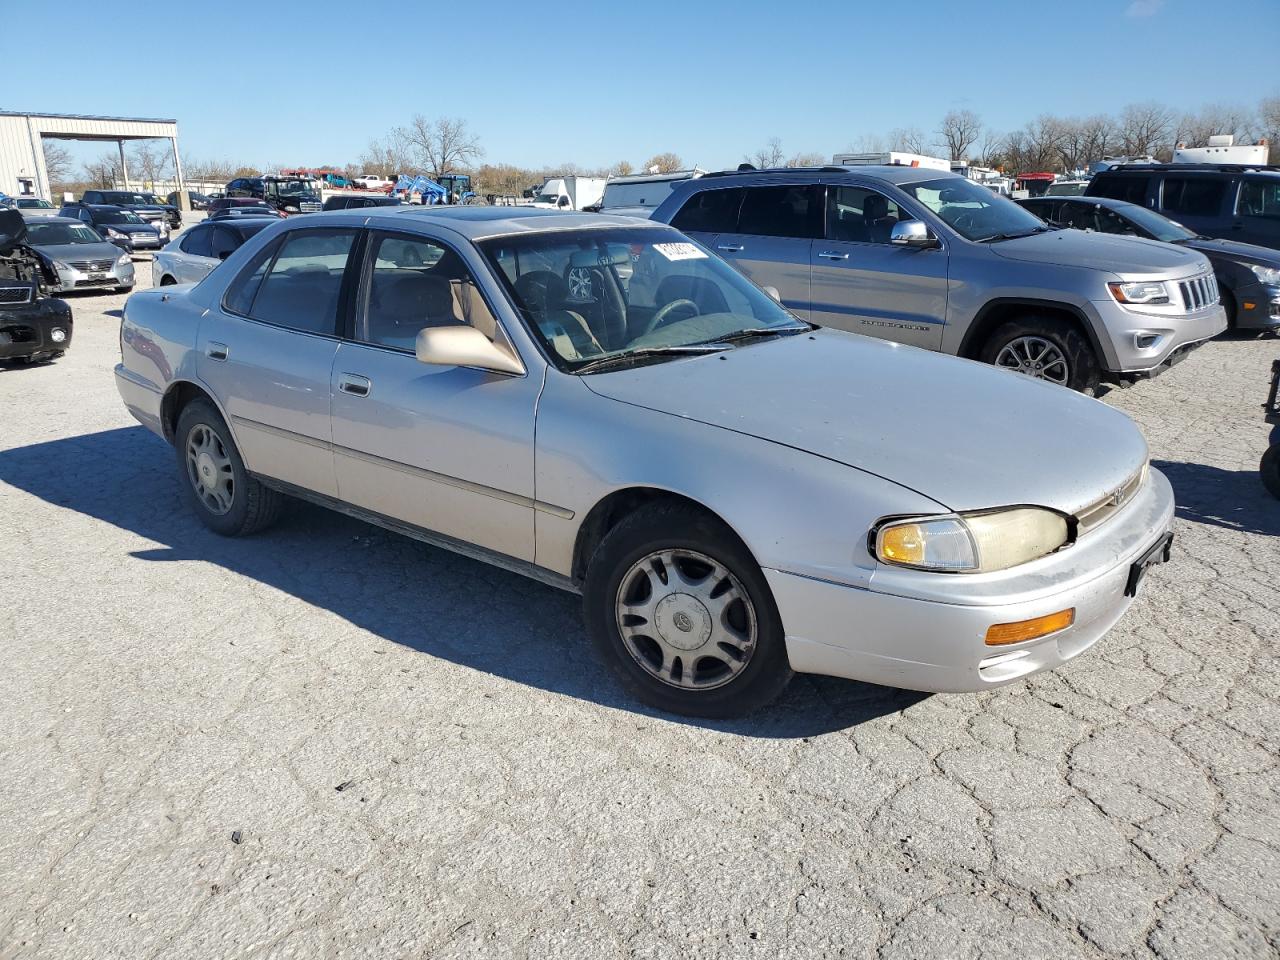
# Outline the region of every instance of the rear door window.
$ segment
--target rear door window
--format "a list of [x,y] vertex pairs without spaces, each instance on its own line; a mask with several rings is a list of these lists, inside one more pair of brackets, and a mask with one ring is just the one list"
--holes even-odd
[[1134,203],[1145,206],[1146,197],[1150,178],[1146,176],[1117,175],[1109,176],[1104,174],[1097,176],[1089,192],[1094,195]]
[[331,336],[336,334],[339,297],[350,253],[357,235],[355,230],[316,229],[292,231],[259,253],[232,283],[223,303],[231,311],[268,323],[306,332]]
[[239,233],[225,226],[218,226],[213,229],[210,255],[215,258],[224,259],[237,249],[243,241]]
[[743,234],[787,238],[817,239],[823,237],[824,202],[824,187],[816,184],[794,184],[788,185],[748,188],[742,205],[737,232]]
[[212,257],[210,245],[211,241],[212,227],[200,226],[190,231],[182,241],[180,247],[184,253],[195,256],[206,257]]
[[745,192],[742,188],[697,191],[693,194],[671,221],[671,225],[684,232],[729,233],[736,232],[738,216]]
[[1163,187],[1162,208],[1165,212],[1193,216],[1209,217],[1217,215],[1221,209],[1227,186],[1227,179],[1214,176],[1180,177],[1166,176]]
[[1280,182],[1247,180],[1241,184],[1237,207],[1237,214],[1243,216],[1256,216],[1280,219]]

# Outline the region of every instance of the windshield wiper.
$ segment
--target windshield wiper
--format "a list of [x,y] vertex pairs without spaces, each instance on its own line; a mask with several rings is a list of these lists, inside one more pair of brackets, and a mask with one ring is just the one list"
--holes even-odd
[[743,328],[704,342],[708,344],[721,344],[763,337],[778,336],[795,333],[806,332],[814,328],[808,324],[778,327]]
[[591,360],[575,369],[575,373],[589,373],[613,367],[626,365],[633,361],[654,357],[678,355],[695,355],[721,352],[726,348],[723,344],[713,343],[696,344],[691,344],[644,347],[622,353]]

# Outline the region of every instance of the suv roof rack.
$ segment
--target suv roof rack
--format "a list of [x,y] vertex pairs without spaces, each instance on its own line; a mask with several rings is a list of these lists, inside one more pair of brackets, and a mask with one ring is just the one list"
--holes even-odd
[[702,179],[709,178],[740,175],[777,174],[813,173],[843,173],[850,172],[850,167],[827,164],[822,166],[786,167],[740,169],[716,171],[705,174]]
[[1238,173],[1243,172],[1280,172],[1280,165],[1262,164],[1227,164],[1205,163],[1157,163],[1133,161],[1114,163],[1106,170],[1097,171],[1102,174],[1114,169],[1177,170]]

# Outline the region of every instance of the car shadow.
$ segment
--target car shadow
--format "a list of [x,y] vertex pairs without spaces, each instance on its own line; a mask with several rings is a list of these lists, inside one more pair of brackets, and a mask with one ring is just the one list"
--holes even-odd
[[929,695],[825,677],[799,676],[775,704],[742,720],[710,721],[675,716],[649,709],[630,697],[594,653],[581,624],[579,598],[536,581],[430,546],[310,504],[294,502],[279,524],[252,538],[224,539],[204,529],[184,501],[171,448],[139,425],[0,451],[0,481],[47,501],[134,533],[159,545],[129,555],[152,562],[195,560],[211,563],[298,597],[392,643],[511,680],[616,709],[758,738],[803,738],[846,728],[903,710]]
[[1280,503],[1265,490],[1258,469],[1234,471],[1196,463],[1153,460],[1152,464],[1165,474],[1174,490],[1177,516],[1186,520],[1254,534],[1280,537]]

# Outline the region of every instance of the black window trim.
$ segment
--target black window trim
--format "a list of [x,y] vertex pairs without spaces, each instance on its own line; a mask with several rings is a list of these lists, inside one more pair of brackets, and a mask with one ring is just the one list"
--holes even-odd
[[375,263],[372,257],[379,237],[394,237],[433,243],[454,254],[467,270],[477,291],[480,295],[494,320],[505,346],[518,358],[525,369],[524,377],[528,376],[529,365],[520,354],[519,348],[507,329],[500,313],[494,309],[493,301],[484,289],[471,265],[454,244],[434,235],[375,225],[370,225],[363,229],[364,243],[360,251],[361,267],[357,280],[352,286],[350,301],[339,336],[342,341],[357,346],[391,352],[403,356],[416,356],[416,352],[385,344],[367,342],[356,338],[356,327],[367,304]]
[[[233,287],[244,278],[252,263],[245,265],[225,287],[219,302],[220,310],[226,315],[265,326],[301,335],[339,342],[348,322],[353,267],[358,268],[358,258],[363,258],[365,236],[368,231],[362,227],[357,227],[343,275],[334,320],[334,332],[330,334],[307,330],[257,318],[231,309],[227,303],[228,296]],[[338,233],[352,232],[354,228],[342,226],[327,226],[309,227],[305,226],[281,232],[268,243],[274,245],[263,281],[271,274],[281,251],[290,238],[303,233],[333,232]],[[250,311],[261,289],[261,284],[249,305]]]
[[725,184],[706,189],[693,190],[671,217],[670,227],[684,232],[684,228],[675,226],[674,222],[691,202],[697,197],[712,193],[721,193],[733,191],[741,192],[732,220],[734,229],[730,231],[720,230],[696,230],[692,232],[721,234],[726,233],[736,233],[740,222],[741,209],[746,197],[746,192],[750,185],[738,184]]
[[[1186,174],[1176,171],[1162,171],[1159,181],[1158,205],[1155,209],[1162,214],[1166,211],[1184,216],[1212,218],[1222,218],[1224,205],[1230,196],[1233,183],[1237,178],[1230,176],[1220,176],[1213,174]],[[1221,187],[1223,193],[1219,196],[1216,210],[1211,213],[1190,213],[1185,210],[1170,210],[1165,201],[1167,186],[1170,178],[1184,183],[1191,182],[1209,182]],[[1231,206],[1238,205],[1239,190],[1236,190],[1237,199]]]
[[[739,205],[735,227],[734,235],[738,236],[777,240],[792,240],[813,242],[825,240],[827,209],[826,183],[817,180],[791,179],[780,180],[774,179],[743,184],[744,190],[742,201]],[[814,237],[796,237],[773,234],[745,233],[741,228],[742,212],[745,207],[750,191],[757,189],[796,187],[816,188],[820,194],[821,214],[818,232],[823,235]]]
[[184,234],[179,243],[179,248],[181,252],[190,256],[202,256],[199,254],[191,253],[186,247],[187,243],[201,232],[212,234],[213,226],[212,222],[203,222],[196,225]]

